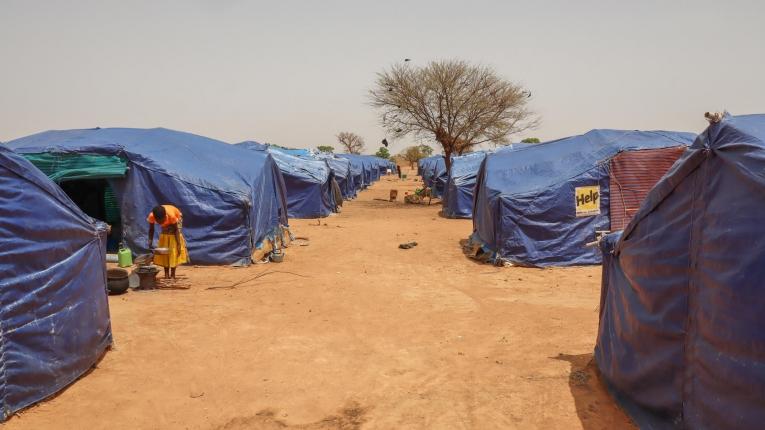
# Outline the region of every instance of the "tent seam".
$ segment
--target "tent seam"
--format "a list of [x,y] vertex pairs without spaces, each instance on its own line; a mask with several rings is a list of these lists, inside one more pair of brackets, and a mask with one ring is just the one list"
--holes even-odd
[[[696,319],[697,308],[698,304],[696,298],[698,286],[698,272],[697,267],[701,236],[703,235],[703,217],[705,213],[705,205],[697,205],[701,192],[701,188],[706,181],[708,173],[708,159],[710,154],[709,150],[704,150],[705,155],[704,164],[695,181],[691,210],[691,220],[689,240],[689,271],[687,292],[688,296],[687,303],[687,316],[685,328],[685,339],[683,347],[685,370],[683,374],[682,405],[682,415],[685,420],[687,402],[692,400],[693,386],[692,382],[693,365],[692,361],[695,351],[692,343],[695,339],[697,334]],[[698,210],[698,221],[694,216]]]

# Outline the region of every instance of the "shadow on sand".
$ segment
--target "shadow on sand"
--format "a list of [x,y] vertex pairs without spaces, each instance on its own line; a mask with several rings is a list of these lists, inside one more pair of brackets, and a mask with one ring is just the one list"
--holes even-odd
[[593,357],[591,353],[586,354],[572,355],[562,353],[552,359],[564,361],[570,363],[569,387],[575,402],[577,414],[582,424],[582,428],[586,430],[607,429],[633,429],[637,428],[609,394],[601,378]]
[[275,409],[265,409],[252,416],[238,417],[232,419],[226,423],[214,428],[217,430],[248,430],[252,429],[273,430],[360,430],[367,420],[367,415],[371,408],[369,407],[363,407],[356,402],[350,402],[334,414],[313,423],[291,425],[281,419],[278,413]]

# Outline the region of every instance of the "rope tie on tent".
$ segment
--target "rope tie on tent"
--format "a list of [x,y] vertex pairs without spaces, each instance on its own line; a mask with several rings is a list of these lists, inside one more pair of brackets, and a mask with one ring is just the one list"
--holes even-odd
[[725,113],[717,112],[713,113],[707,112],[705,112],[704,116],[710,124],[714,124],[718,123],[723,120],[724,114]]

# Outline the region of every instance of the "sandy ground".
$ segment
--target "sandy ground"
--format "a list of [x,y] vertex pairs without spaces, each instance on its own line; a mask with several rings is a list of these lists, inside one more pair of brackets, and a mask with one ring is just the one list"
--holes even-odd
[[[492,429],[497,428],[596,429],[630,428],[629,421],[605,392],[590,363],[597,327],[600,267],[549,269],[498,268],[474,263],[462,255],[459,242],[471,233],[471,221],[440,218],[440,205],[424,206],[403,205],[403,192],[413,190],[419,182],[385,178],[344,206],[342,214],[321,220],[293,220],[294,234],[311,239],[309,246],[291,246],[283,264],[254,265],[248,268],[182,267],[177,288],[109,297],[115,344],[94,370],[57,396],[11,418],[5,429],[105,428],[112,429]],[[397,244],[414,239],[420,244],[412,250],[400,250]],[[399,203],[385,202],[391,188],[399,189]]]

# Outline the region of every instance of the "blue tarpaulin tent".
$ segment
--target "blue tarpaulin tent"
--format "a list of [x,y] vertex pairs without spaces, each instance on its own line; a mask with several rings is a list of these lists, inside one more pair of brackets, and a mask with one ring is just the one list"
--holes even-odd
[[378,180],[380,176],[386,175],[388,170],[390,169],[392,174],[395,171],[396,167],[395,163],[391,162],[390,160],[375,156],[372,157],[377,164],[379,173]]
[[[452,162],[451,169],[448,174],[442,200],[445,215],[454,218],[471,218],[473,211],[473,196],[478,172],[483,161],[488,152],[484,151],[477,151],[460,156],[453,157]],[[529,146],[532,144],[516,143],[505,145],[500,147],[496,151],[509,151]]]
[[[90,155],[113,157],[124,161],[128,168],[122,177],[109,177],[108,181],[119,203],[122,233],[127,244],[136,253],[147,252],[147,215],[156,204],[174,204],[184,214],[183,227],[191,261],[198,264],[248,264],[253,253],[265,244],[282,238],[282,227],[287,225],[286,201],[281,176],[274,160],[266,153],[251,153],[219,141],[191,134],[165,129],[96,128],[92,129],[44,132],[8,142],[9,147],[25,155],[52,154],[61,156]],[[98,171],[89,177],[87,173],[77,178],[103,178]]]
[[431,188],[432,197],[440,198],[443,194],[448,176],[444,157],[440,155],[433,156],[423,159],[421,164],[417,164],[422,167],[419,169],[425,186]]
[[765,209],[765,115],[727,116],[721,122],[712,124],[696,140],[692,147],[655,186],[623,233],[610,235],[600,243],[604,254],[604,266],[600,324],[595,355],[598,366],[614,393],[641,428],[748,429],[762,428],[765,418],[765,297],[763,290],[765,275],[765,229],[762,222]]
[[358,191],[366,188],[369,184],[367,175],[364,169],[364,164],[361,158],[347,154],[338,154],[336,157],[347,160],[350,166],[354,190]]
[[445,191],[446,185],[448,178],[448,171],[446,167],[445,158],[441,157],[436,162],[434,166],[433,174],[430,182],[427,186],[431,187],[433,198],[442,198]]
[[449,217],[456,218],[468,218],[472,217],[473,205],[473,192],[475,187],[477,174],[481,164],[486,156],[486,152],[476,152],[465,155],[454,157],[444,190],[443,201],[444,214]]
[[351,164],[352,171],[357,172],[361,171],[361,182],[356,184],[357,191],[367,187],[377,180],[379,179],[379,171],[372,161],[370,156],[354,154],[337,154],[338,157],[348,159]]
[[18,410],[51,396],[77,379],[94,365],[112,341],[106,290],[105,257],[106,225],[87,216],[71,201],[63,191],[29,162],[0,144],[0,274],[0,382],[2,419],[6,419]]
[[393,172],[394,174],[396,167],[396,163],[393,161],[389,159],[380,158],[382,165],[382,169],[383,173],[387,173],[387,170],[390,169],[392,174]]
[[479,172],[474,198],[473,233],[471,240],[474,252],[482,258],[495,261],[499,259],[519,264],[540,266],[594,264],[601,263],[601,256],[597,249],[584,247],[586,243],[595,240],[596,230],[610,230],[609,191],[611,160],[622,152],[666,148],[679,148],[675,159],[693,139],[693,134],[661,131],[594,130],[585,134],[508,151],[498,151],[486,157]]
[[301,151],[299,150],[288,150],[268,145],[264,145],[250,141],[237,144],[237,147],[257,153],[271,153],[279,168],[285,182],[288,212],[288,218],[314,218],[325,217],[336,210],[338,204],[332,194],[333,173],[325,161],[316,159],[310,156],[304,156],[290,155],[289,151]]
[[370,179],[370,184],[375,182],[379,180],[381,175],[380,164],[377,158],[372,156],[362,156],[367,168],[371,174]]
[[336,181],[341,190],[344,199],[351,199],[356,197],[356,189],[354,185],[354,180],[352,172],[350,160],[343,158],[336,157],[331,154],[323,154],[321,153],[314,156],[318,159],[326,161],[333,173]]
[[395,170],[395,164],[388,160],[375,156],[355,154],[336,154],[335,157],[345,159],[350,162],[351,174],[353,178],[354,188],[357,190],[361,190],[369,186],[373,183],[379,180],[382,175],[386,173],[387,169]]
[[431,156],[422,158],[418,161],[417,166],[417,174],[424,178],[426,169],[428,169],[432,162],[434,162],[437,158],[443,156],[437,155],[435,156]]

